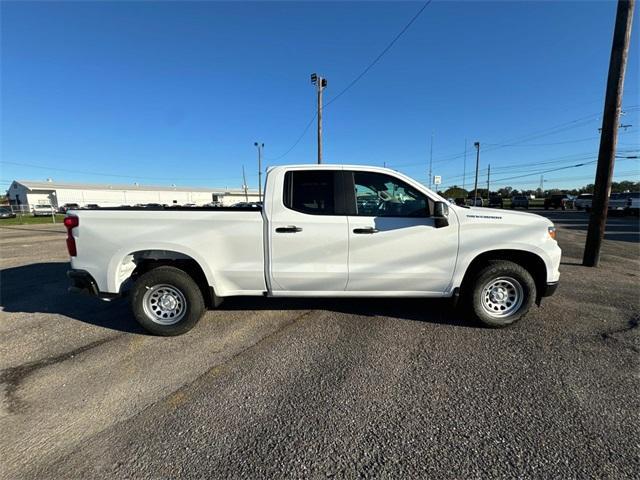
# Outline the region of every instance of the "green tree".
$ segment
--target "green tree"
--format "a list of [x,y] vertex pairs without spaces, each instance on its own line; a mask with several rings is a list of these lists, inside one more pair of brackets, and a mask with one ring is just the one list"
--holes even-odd
[[466,198],[468,194],[468,191],[456,185],[455,185],[443,191],[443,196],[447,198]]

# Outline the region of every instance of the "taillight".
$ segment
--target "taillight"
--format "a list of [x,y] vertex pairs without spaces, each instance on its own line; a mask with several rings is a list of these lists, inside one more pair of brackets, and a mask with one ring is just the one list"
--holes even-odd
[[79,225],[79,218],[75,216],[66,216],[63,222],[67,230],[68,235],[66,241],[68,251],[70,256],[74,257],[77,256],[77,250],[76,246],[75,239],[72,234],[72,230]]

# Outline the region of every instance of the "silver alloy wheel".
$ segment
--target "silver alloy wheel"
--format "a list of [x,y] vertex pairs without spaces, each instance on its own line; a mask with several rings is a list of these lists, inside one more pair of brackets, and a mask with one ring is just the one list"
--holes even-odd
[[154,322],[163,325],[172,325],[180,321],[185,316],[187,308],[186,300],[182,292],[172,285],[160,284],[147,288],[142,301],[143,305],[143,309],[147,317]]
[[511,315],[520,309],[524,300],[524,291],[522,286],[519,281],[511,277],[498,277],[487,282],[482,291],[482,307],[488,315],[498,318],[503,318]]

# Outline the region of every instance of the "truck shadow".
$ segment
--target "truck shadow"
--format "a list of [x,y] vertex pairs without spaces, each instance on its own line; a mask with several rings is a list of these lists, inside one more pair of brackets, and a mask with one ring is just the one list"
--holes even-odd
[[[143,329],[136,323],[131,314],[126,301],[121,300],[106,302],[94,297],[70,294],[67,290],[69,282],[65,274],[70,267],[68,262],[47,262],[27,265],[0,270],[0,307],[4,312],[21,313],[44,313],[62,315],[89,324],[114,330],[132,333],[144,333]],[[47,322],[56,322],[55,318],[47,318]]]
[[[108,302],[92,297],[67,293],[68,281],[65,272],[70,268],[67,262],[49,262],[32,264],[0,270],[0,306],[3,312],[20,313],[45,313],[64,316],[91,325],[129,333],[145,333],[132,316],[126,299],[118,299]],[[353,315],[370,316],[384,316],[406,320],[466,327],[478,327],[457,309],[446,299],[407,299],[373,298],[351,299],[232,297],[226,299],[216,311],[267,311],[290,310],[324,310]]]
[[266,311],[285,310],[322,310],[359,316],[399,318],[398,319],[473,328],[480,327],[458,309],[454,308],[452,302],[448,299],[392,298],[275,298],[253,297],[228,297],[217,310],[240,311],[253,311],[262,310]]

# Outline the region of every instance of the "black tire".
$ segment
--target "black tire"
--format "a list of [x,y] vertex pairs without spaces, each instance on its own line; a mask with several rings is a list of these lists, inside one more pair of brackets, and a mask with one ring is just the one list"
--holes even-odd
[[[472,312],[477,320],[483,325],[494,328],[505,327],[514,323],[524,317],[534,303],[536,296],[536,286],[532,275],[523,267],[513,262],[504,260],[494,260],[489,262],[487,266],[483,268],[477,273],[470,286],[469,299]],[[520,305],[514,308],[513,312],[505,316],[498,316],[487,311],[488,307],[487,302],[495,308],[497,304],[491,304],[488,296],[486,302],[483,299],[484,290],[494,281],[499,279],[512,283],[514,293],[520,287],[522,298]]]
[[[182,270],[169,266],[161,266],[148,271],[139,277],[132,288],[131,303],[133,313],[137,321],[144,329],[153,334],[163,336],[176,336],[187,332],[193,328],[203,315],[205,311],[205,304],[201,290],[192,277]],[[151,310],[159,312],[164,311],[155,309],[154,305],[159,305],[159,300],[150,298],[150,307],[145,308],[147,291],[152,297],[154,288],[159,296],[163,289],[172,294],[167,296],[178,306],[170,312],[176,312],[181,318],[174,323],[164,324],[160,322],[173,322],[172,318],[162,319],[155,319]],[[179,310],[181,304],[183,310]]]

